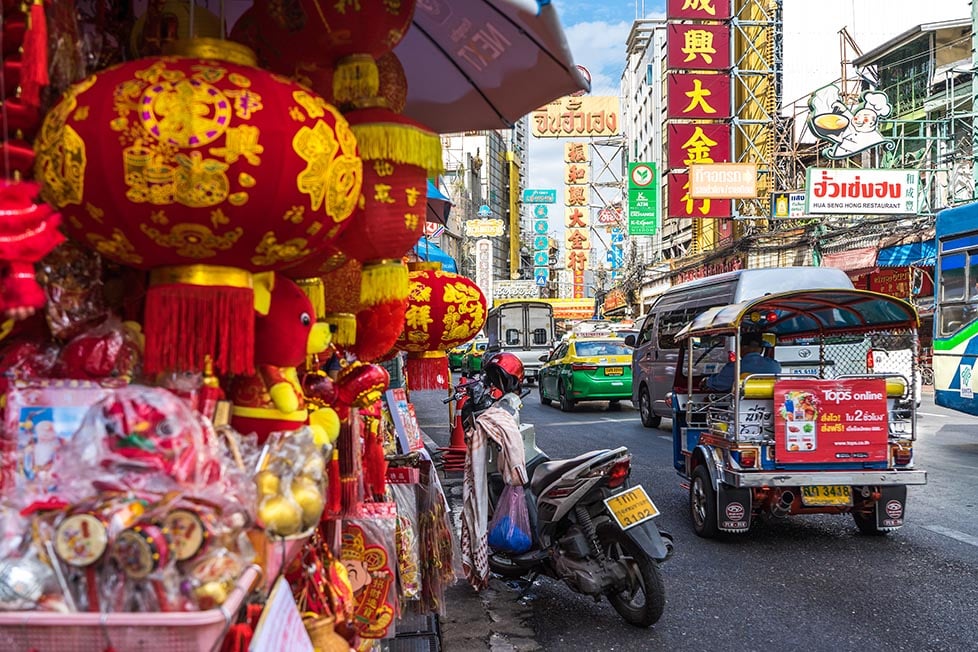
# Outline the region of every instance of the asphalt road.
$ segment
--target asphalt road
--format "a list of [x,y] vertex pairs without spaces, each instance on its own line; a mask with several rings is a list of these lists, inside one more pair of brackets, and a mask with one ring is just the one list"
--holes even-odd
[[[538,445],[552,457],[569,457],[594,449],[625,444],[633,454],[632,479],[644,485],[660,509],[659,526],[675,535],[676,553],[663,567],[667,596],[666,612],[652,629],[637,629],[624,623],[605,600],[597,603],[549,579],[538,580],[521,600],[516,588],[494,582],[491,596],[477,596],[464,585],[454,588],[444,631],[452,632],[452,622],[465,622],[463,637],[443,639],[443,650],[691,650],[726,649],[749,650],[866,651],[978,650],[978,420],[936,406],[926,394],[919,413],[916,465],[928,471],[928,485],[909,488],[907,525],[885,537],[861,536],[849,516],[801,516],[756,524],[747,535],[709,541],[694,536],[688,521],[687,493],[671,466],[671,440],[669,430],[642,428],[637,412],[626,401],[620,410],[610,412],[604,403],[583,403],[570,413],[540,405],[535,392],[526,399],[522,419],[536,426]],[[438,400],[443,395],[427,392],[413,395],[423,430],[440,445],[448,443],[447,408]],[[499,609],[503,616],[489,615],[488,637],[479,628],[480,616],[462,612]]]

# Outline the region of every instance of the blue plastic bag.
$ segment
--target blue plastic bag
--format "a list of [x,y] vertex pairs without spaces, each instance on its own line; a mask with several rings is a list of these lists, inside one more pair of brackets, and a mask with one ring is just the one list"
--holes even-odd
[[523,487],[506,485],[503,490],[489,526],[488,537],[488,544],[494,551],[515,554],[525,553],[532,547],[532,536],[528,511]]

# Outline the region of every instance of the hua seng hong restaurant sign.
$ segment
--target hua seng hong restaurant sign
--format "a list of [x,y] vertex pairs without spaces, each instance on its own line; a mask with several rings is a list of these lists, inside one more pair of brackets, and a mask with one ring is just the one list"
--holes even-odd
[[620,101],[618,97],[610,96],[581,96],[560,98],[533,112],[530,119],[532,136],[540,138],[579,137],[607,137],[620,135]]
[[827,214],[916,214],[918,210],[919,186],[919,171],[904,169],[836,169],[808,168],[806,182],[806,213],[810,215]]

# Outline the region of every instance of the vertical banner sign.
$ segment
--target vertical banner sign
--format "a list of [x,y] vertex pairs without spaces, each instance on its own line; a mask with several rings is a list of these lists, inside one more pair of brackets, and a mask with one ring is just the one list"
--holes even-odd
[[657,230],[658,200],[658,176],[655,162],[650,162],[628,163],[628,235],[633,236],[648,236],[655,235]]
[[620,275],[620,271],[624,264],[624,255],[623,251],[625,234],[623,228],[619,227],[612,227],[609,231],[610,247],[607,256],[607,261],[610,265],[611,269],[611,276],[612,280],[616,280]]
[[488,305],[492,305],[493,297],[493,272],[492,268],[493,248],[492,240],[483,237],[475,242],[476,285],[482,290]]
[[[533,215],[533,232],[534,280],[539,287],[544,287],[548,284],[550,276],[550,260],[549,251],[550,247],[549,228],[549,208],[547,204],[530,204]],[[556,197],[555,189],[552,196]]]
[[566,208],[565,219],[565,267],[574,272],[574,296],[584,296],[584,271],[588,266],[588,256],[590,249],[590,206],[589,197],[590,167],[588,143],[580,142],[565,143],[565,204]]
[[[667,0],[667,17],[669,21],[666,38],[667,62],[667,155],[666,196],[669,218],[718,218],[732,216],[732,204],[730,199],[691,198],[687,169],[692,165],[706,165],[730,161],[732,156],[732,136],[729,121],[733,114],[730,76],[724,73],[732,66],[732,49],[729,22],[732,12],[732,0]],[[700,121],[693,125],[690,120]]]
[[888,415],[885,379],[777,379],[774,391],[776,463],[857,463],[886,461],[888,457]]

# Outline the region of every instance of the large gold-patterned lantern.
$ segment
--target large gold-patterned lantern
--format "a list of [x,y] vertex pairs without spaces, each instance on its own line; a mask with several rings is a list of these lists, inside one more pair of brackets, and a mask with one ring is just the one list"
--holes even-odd
[[[71,87],[47,116],[37,140],[36,176],[43,184],[43,198],[60,210],[68,233],[117,263],[152,271],[146,309],[147,371],[203,369],[205,355],[211,355],[219,373],[249,373],[252,366],[255,273],[278,270],[317,255],[347,224],[361,194],[362,167],[352,130],[339,112],[319,96],[286,79],[245,64],[247,49],[233,43],[202,40],[193,43],[197,57],[145,58],[104,70]],[[231,53],[235,62],[215,58]]]

